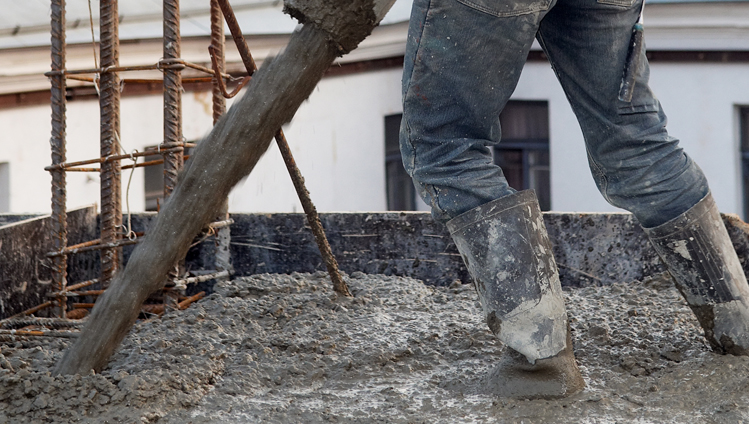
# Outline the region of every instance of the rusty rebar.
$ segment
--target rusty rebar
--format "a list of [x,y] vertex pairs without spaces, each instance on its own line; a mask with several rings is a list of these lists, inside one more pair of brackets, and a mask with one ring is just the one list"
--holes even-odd
[[88,287],[97,283],[98,283],[98,279],[93,279],[91,280],[90,280],[79,283],[72,285],[66,287],[66,289],[60,292],[49,294],[52,295],[63,295],[67,292],[73,291],[82,288]]
[[[146,167],[155,165],[164,164],[163,158],[158,160],[156,160],[127,165],[122,165],[121,170]],[[93,172],[100,173],[100,168],[77,168],[66,168],[66,172]],[[190,155],[185,155],[184,158],[185,162],[189,159]]]
[[194,284],[211,280],[212,279],[220,279],[228,277],[231,275],[231,272],[227,270],[223,270],[214,273],[208,274],[177,280],[174,282],[182,284]]
[[190,306],[190,304],[191,304],[201,299],[205,296],[206,292],[202,291],[198,293],[185,299],[178,303],[178,308],[179,310],[183,310]]
[[33,307],[25,310],[10,317],[7,319],[11,319],[30,315],[41,310],[54,305],[56,303],[52,301],[48,301]]
[[60,169],[67,169],[78,166],[99,163],[112,163],[123,160],[133,158],[173,152],[183,151],[185,147],[190,147],[196,145],[193,143],[170,143],[159,146],[159,150],[155,149],[149,149],[143,152],[135,152],[128,154],[119,154],[81,161],[65,163],[61,163],[45,167],[45,170],[50,171]]
[[75,297],[94,296],[98,296],[102,295],[105,291],[106,290],[91,290],[87,291],[68,291],[64,293],[63,292],[63,296],[68,297]]
[[[64,163],[66,158],[66,83],[64,75],[50,77],[51,86],[52,130],[50,142],[52,165]],[[63,250],[67,244],[66,182],[66,173],[61,170],[51,172],[52,182],[51,219],[53,250]],[[51,71],[62,71],[65,67],[66,62],[65,21],[65,0],[51,0]],[[66,279],[67,257],[62,255],[52,260],[52,279],[55,290],[61,291],[65,289]],[[59,317],[64,317],[66,308],[65,298],[61,297],[57,299],[55,314]]]
[[[214,88],[218,87],[221,96],[228,99],[236,96],[246,84],[250,82],[252,77],[250,76],[245,76],[242,80],[231,93],[228,92],[226,86],[220,77],[213,78]],[[208,47],[214,73],[220,76],[222,67],[219,63],[219,59],[221,53],[217,52],[214,46],[212,45]]]
[[226,22],[229,28],[241,58],[250,76],[257,70],[257,66],[253,58],[248,45],[245,40],[238,22],[231,6],[227,0],[217,0]]
[[[130,84],[163,84],[163,79],[132,78],[122,78],[121,83],[125,85]],[[183,78],[183,83],[190,83],[213,82],[213,76],[208,77],[197,77]],[[91,83],[94,83],[94,78],[90,77],[82,77],[75,75],[68,75],[66,77],[68,80],[72,80]]]
[[0,330],[0,339],[5,339],[17,337],[51,337],[74,338],[78,337],[80,333],[77,331],[61,331],[53,330],[49,331],[41,330],[31,330],[13,329],[11,330]]
[[125,239],[118,239],[112,242],[108,243],[104,243],[76,249],[76,250],[68,253],[80,253],[92,251],[102,250],[106,251],[107,250],[118,249],[122,247],[139,243],[144,237],[140,237],[133,240]]
[[[177,69],[181,70],[185,68],[190,68],[210,75],[214,74],[213,70],[207,67],[179,59],[171,59],[169,60],[164,59],[152,65],[124,66],[113,66],[72,70],[67,70],[49,71],[43,74],[48,77],[52,76],[65,75],[98,74],[103,75],[109,73],[114,73],[135,71],[154,70]],[[228,74],[222,74],[223,77],[229,80],[236,80],[242,78],[235,78]]]
[[[283,132],[280,128],[274,136],[305,213],[309,224],[336,292],[346,296],[352,296],[347,285],[340,273],[337,262],[333,254],[316,210],[309,193],[305,186],[303,177],[296,164]],[[217,0],[220,6],[249,76],[253,75],[257,67],[228,0]]]
[[[163,87],[164,91],[163,100],[164,115],[163,119],[164,131],[164,143],[182,142],[182,86],[181,69],[175,68],[168,68],[163,71]],[[163,0],[163,56],[162,63],[176,63],[181,60],[180,12],[179,5],[179,0]],[[166,200],[173,191],[177,183],[177,177],[184,164],[184,152],[179,152],[164,154],[164,199]],[[166,292],[164,299],[164,307],[176,309],[178,301],[178,290]],[[178,262],[168,276],[169,281],[174,281],[179,275],[180,264]]]
[[[120,154],[120,83],[118,73],[113,72],[102,73],[100,79],[100,156],[104,158]],[[101,166],[100,177],[101,193],[100,235],[103,245],[111,244],[119,239],[122,221],[121,204],[121,173],[119,161],[104,161]],[[119,66],[118,0],[100,0],[100,55],[102,68]],[[100,282],[105,288],[109,284],[120,266],[120,250],[117,246],[101,251],[101,261]]]
[[62,318],[43,318],[34,317],[30,318],[25,318],[7,319],[0,321],[0,329],[16,329],[28,326],[40,326],[58,329],[59,328],[79,328],[83,323]]
[[[218,77],[225,72],[225,37],[222,13],[217,0],[210,0],[211,40],[209,49],[215,74],[213,78],[212,99],[213,124],[215,125],[226,110],[226,100],[222,86],[223,81]],[[215,243],[214,266],[218,272],[227,272],[225,276],[217,277],[218,280],[228,280],[229,276],[232,271],[230,248],[231,235],[229,226],[232,222],[229,217],[228,197],[222,203],[214,219],[216,222],[209,224],[209,228],[215,231]],[[223,222],[227,225],[217,226],[218,222]],[[242,88],[238,87],[237,92]]]

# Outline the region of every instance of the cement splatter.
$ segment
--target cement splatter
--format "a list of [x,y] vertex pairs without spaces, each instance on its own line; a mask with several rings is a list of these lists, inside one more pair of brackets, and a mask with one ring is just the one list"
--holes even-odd
[[216,292],[184,311],[137,324],[101,375],[50,377],[50,372],[66,346],[66,341],[21,341],[0,346],[0,423],[82,422],[87,423],[289,423],[293,422],[422,423],[483,422],[522,423],[724,423],[749,422],[749,358],[711,354],[694,317],[669,280],[661,277],[643,282],[565,290],[577,357],[588,386],[585,392],[557,401],[520,401],[501,399],[481,391],[481,382],[501,355],[502,346],[482,323],[474,287],[456,284],[448,288],[429,287],[414,279],[353,273],[347,279],[354,298],[335,297],[325,273],[248,276],[216,286]]

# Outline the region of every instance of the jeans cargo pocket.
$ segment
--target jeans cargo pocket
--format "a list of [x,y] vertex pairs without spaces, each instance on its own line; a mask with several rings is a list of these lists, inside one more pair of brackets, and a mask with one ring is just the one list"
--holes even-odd
[[488,14],[499,17],[512,17],[535,13],[547,10],[551,4],[552,0],[456,0],[469,7]]
[[629,8],[635,5],[636,4],[638,0],[597,0],[598,3],[601,4],[617,6],[625,8]]

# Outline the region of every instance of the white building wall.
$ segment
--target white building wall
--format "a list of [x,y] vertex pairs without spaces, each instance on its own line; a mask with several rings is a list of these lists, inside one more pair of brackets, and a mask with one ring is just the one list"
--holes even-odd
[[[742,214],[741,174],[736,106],[749,104],[749,79],[745,78],[749,71],[749,64],[681,63],[656,63],[651,65],[651,87],[661,102],[669,118],[668,129],[671,135],[680,139],[682,148],[701,166],[709,181],[714,196],[722,212]],[[549,100],[552,201],[552,209],[556,211],[606,212],[619,210],[605,202],[595,186],[589,171],[581,130],[559,84],[547,63],[534,62],[527,64],[513,98],[525,100]]]
[[[291,123],[284,130],[295,158],[318,210],[323,211],[386,211],[384,116],[401,112],[400,89],[401,69],[387,70],[328,78],[324,79],[300,109]],[[277,148],[274,143],[270,150],[260,161],[251,175],[237,186],[230,196],[230,211],[303,211]]]
[[[384,116],[401,112],[400,89],[401,69],[325,78],[284,131],[319,211],[380,211],[386,209],[384,162]],[[700,165],[710,180],[714,196],[723,212],[740,213],[742,205],[740,163],[735,106],[749,104],[749,64],[656,64],[651,69],[651,84],[669,116],[669,131],[682,140],[682,146]],[[526,65],[513,99],[548,101],[550,114],[552,208],[558,211],[581,211],[600,212],[617,210],[605,202],[596,189],[589,171],[581,131],[565,97],[548,64],[535,62]],[[0,162],[10,163],[10,212],[48,212],[50,208],[50,177],[43,168],[49,164],[50,109],[47,105],[0,110]],[[273,145],[248,178],[240,182],[230,196],[230,209],[235,212],[302,211],[277,148]],[[158,144],[162,136],[162,101],[160,95],[125,97],[122,101],[122,143],[127,152]],[[99,114],[97,101],[75,101],[68,104],[68,161],[98,157]],[[183,95],[184,134],[189,141],[198,139],[211,128],[211,93],[189,92]],[[70,173],[68,177],[68,208],[99,202],[98,174]],[[131,211],[144,209],[143,170],[139,168],[133,175],[129,196]],[[126,191],[130,170],[124,170],[122,185]]]
[[[318,209],[322,211],[374,211],[386,209],[384,165],[384,116],[400,112],[400,69],[326,78],[302,106],[293,121],[284,129],[298,165],[306,179],[307,186]],[[51,191],[49,173],[43,169],[50,163],[49,139],[51,126],[49,105],[0,110],[0,146],[0,162],[11,163],[9,211],[14,212],[49,212]],[[273,145],[248,178],[240,182],[230,196],[230,209],[235,212],[261,212],[298,211],[302,209],[277,147]],[[124,97],[121,104],[122,140],[123,149],[128,152],[159,144],[162,137],[162,98],[157,95]],[[88,100],[68,103],[67,161],[91,159],[99,156],[99,116],[98,101]],[[188,140],[199,140],[212,126],[211,98],[209,92],[188,92],[183,95],[184,136]],[[99,181],[97,173],[68,172],[68,209],[99,202]],[[134,172],[128,193],[127,188],[131,170],[122,170],[123,213],[128,199],[132,211],[142,211],[144,207],[144,170],[140,168]],[[126,159],[122,165],[132,163]]]

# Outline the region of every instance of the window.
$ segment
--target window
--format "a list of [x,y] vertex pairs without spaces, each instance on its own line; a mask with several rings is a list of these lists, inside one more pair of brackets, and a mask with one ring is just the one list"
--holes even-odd
[[516,190],[535,189],[541,209],[545,211],[550,210],[550,173],[548,103],[544,101],[510,101],[500,115],[502,134],[501,142],[494,149],[494,162],[502,168],[510,186]]
[[399,133],[402,114],[385,116],[385,153],[387,210],[412,211],[417,209],[415,188],[411,178],[406,172],[403,166],[399,146]]
[[743,207],[744,220],[749,219],[749,107],[739,107],[739,130],[741,154],[742,172]]
[[[164,188],[164,166],[162,162],[158,164],[144,167],[144,180],[145,202],[145,211],[157,211],[160,204],[163,204]],[[159,154],[151,155],[145,157],[145,162],[163,160],[163,155]],[[185,148],[184,154],[188,157],[193,148]]]
[[10,212],[10,174],[9,170],[10,166],[8,162],[0,163],[0,213]]
[[[159,164],[148,166],[144,168],[145,192],[145,211],[157,211],[158,205],[163,202],[164,180],[163,172],[164,168],[163,162]],[[158,154],[144,157],[146,162],[155,161],[163,159],[163,155]]]

